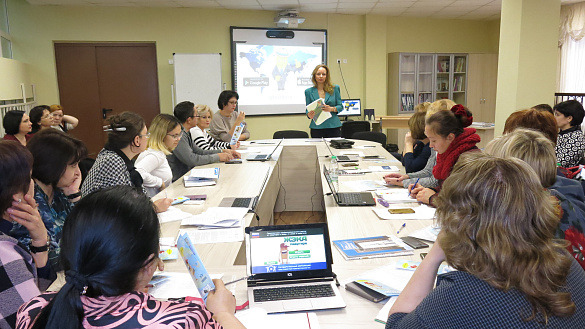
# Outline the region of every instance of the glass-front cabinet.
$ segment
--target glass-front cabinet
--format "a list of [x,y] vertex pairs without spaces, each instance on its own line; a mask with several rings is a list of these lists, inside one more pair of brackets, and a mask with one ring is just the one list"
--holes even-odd
[[398,94],[393,94],[390,98],[396,100],[394,95],[398,95],[398,113],[412,113],[416,105],[425,102],[431,102],[441,99],[450,99],[460,104],[466,104],[467,84],[467,54],[444,54],[422,53],[392,53],[390,57],[391,70],[397,70],[399,74],[396,83],[390,83],[391,93],[397,92],[395,86],[398,90]]

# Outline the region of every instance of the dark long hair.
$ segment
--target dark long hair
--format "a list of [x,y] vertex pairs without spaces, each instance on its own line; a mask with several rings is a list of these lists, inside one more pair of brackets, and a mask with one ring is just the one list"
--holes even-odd
[[0,214],[4,214],[7,209],[10,208],[13,201],[13,195],[21,192],[27,193],[30,186],[30,173],[33,161],[31,153],[23,146],[19,142],[6,140],[0,140]]
[[27,144],[27,147],[33,155],[34,160],[32,176],[45,184],[56,186],[68,165],[72,165],[78,163],[87,156],[87,150],[83,142],[72,136],[55,129],[46,129],[36,133]]
[[80,295],[85,291],[87,297],[118,296],[134,291],[139,273],[153,253],[157,257],[159,249],[159,222],[152,202],[144,194],[129,186],[117,186],[100,190],[90,194],[79,201],[68,217],[64,225],[60,256],[66,278],[66,283],[47,306],[41,312],[35,320],[33,328],[53,328],[57,329],[82,328],[84,313]]

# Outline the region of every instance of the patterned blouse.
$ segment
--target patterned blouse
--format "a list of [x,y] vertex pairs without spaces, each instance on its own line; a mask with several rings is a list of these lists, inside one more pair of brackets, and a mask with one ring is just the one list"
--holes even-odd
[[[50,263],[55,269],[59,269],[58,262],[58,258],[60,251],[60,241],[63,226],[66,218],[73,208],[74,204],[69,201],[64,193],[60,189],[55,188],[52,202],[49,204],[48,196],[45,193],[35,181],[34,188],[35,193],[34,197],[38,207],[39,213],[43,221],[50,239],[49,258]],[[31,239],[28,230],[23,226],[15,222],[10,234],[28,249]]]
[[579,165],[579,162],[583,159],[585,151],[585,137],[579,126],[575,126],[568,129],[560,131],[558,135],[557,143],[555,148],[557,160],[561,167],[567,168]]
[[[131,328],[202,328],[209,329],[223,327],[212,318],[212,313],[206,309],[202,303],[192,302],[158,301],[151,295],[139,292],[133,292],[121,296],[113,297],[102,297],[92,298],[81,295],[81,300],[84,310],[84,318],[82,324],[84,328],[99,328],[103,329],[116,328],[120,329]],[[41,310],[46,307],[56,293],[46,293],[34,298],[20,308],[17,317],[17,329],[31,329],[34,320]]]

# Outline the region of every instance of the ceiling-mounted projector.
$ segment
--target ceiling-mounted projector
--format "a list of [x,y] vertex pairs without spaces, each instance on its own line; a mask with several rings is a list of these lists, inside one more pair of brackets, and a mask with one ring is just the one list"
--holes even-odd
[[305,18],[299,16],[299,10],[291,9],[289,10],[285,10],[278,13],[278,16],[274,17],[274,21],[277,25],[277,27],[296,28],[300,24],[302,24],[305,20]]

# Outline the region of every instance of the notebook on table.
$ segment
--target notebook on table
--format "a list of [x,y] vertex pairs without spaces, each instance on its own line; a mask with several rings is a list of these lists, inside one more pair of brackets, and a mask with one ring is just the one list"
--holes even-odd
[[270,154],[259,154],[255,155],[253,154],[246,158],[247,161],[268,161],[279,146],[282,143],[283,139],[281,139],[281,140],[276,146]]
[[375,200],[370,192],[338,192],[333,185],[331,181],[330,172],[323,164],[323,172],[326,180],[328,184],[336,202],[340,206],[372,206],[376,205]]
[[250,308],[259,307],[264,309],[269,313],[316,310],[321,309],[342,308],[346,306],[337,287],[332,268],[332,258],[327,223],[310,224],[248,227],[245,230],[248,283],[248,299],[250,303]]

